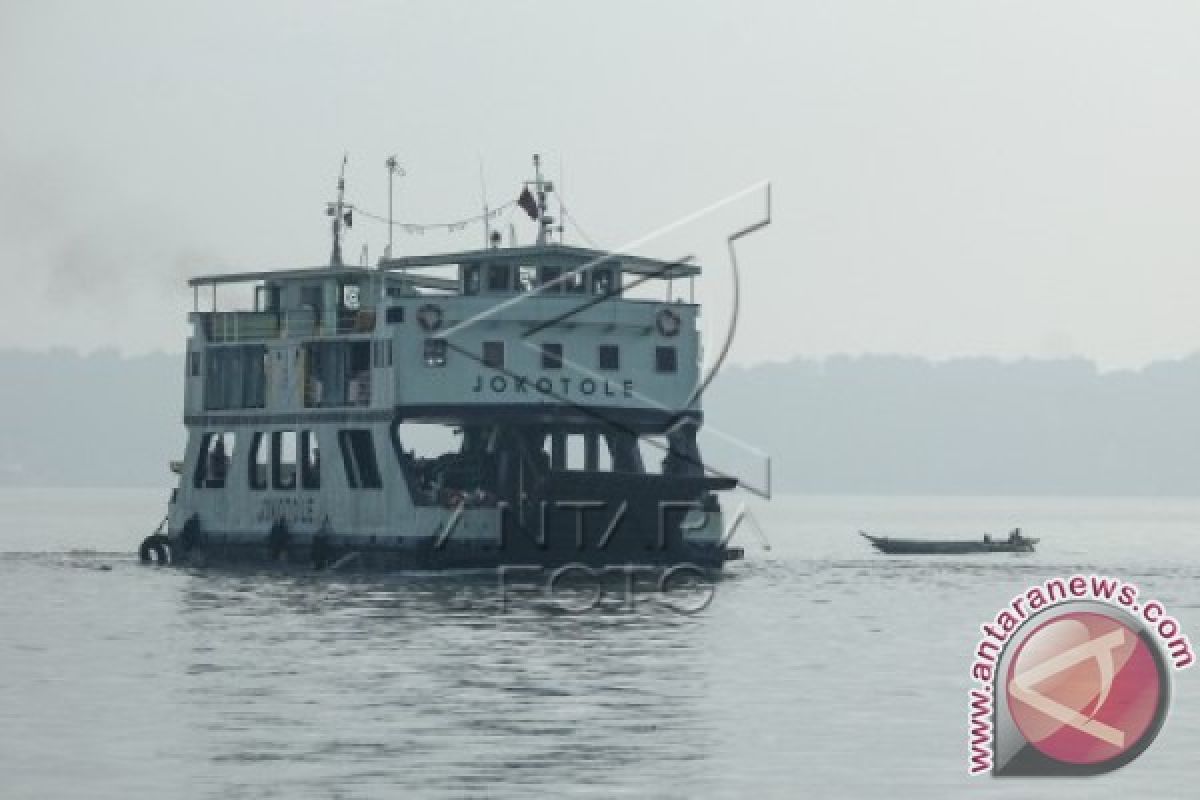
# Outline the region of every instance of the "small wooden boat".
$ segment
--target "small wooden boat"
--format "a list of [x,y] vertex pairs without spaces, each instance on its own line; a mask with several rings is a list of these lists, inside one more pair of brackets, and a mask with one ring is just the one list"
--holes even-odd
[[931,540],[896,538],[872,535],[862,531],[858,532],[864,537],[880,552],[891,554],[953,555],[983,553],[1033,552],[1039,539],[1023,536],[1019,528],[1013,530],[1005,539],[994,539],[989,535],[984,535],[982,539],[960,540]]

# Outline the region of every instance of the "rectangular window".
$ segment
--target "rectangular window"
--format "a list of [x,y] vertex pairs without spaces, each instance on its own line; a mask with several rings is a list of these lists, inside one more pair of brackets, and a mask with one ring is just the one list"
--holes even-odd
[[543,287],[543,292],[550,293],[560,293],[563,289],[563,282],[560,281],[562,274],[562,267],[543,267],[541,270],[540,282]]
[[505,360],[504,355],[504,343],[500,341],[484,341],[482,348],[482,361],[485,367],[496,369],[503,369]]
[[463,293],[466,295],[478,295],[481,289],[481,269],[479,264],[469,264],[463,266]]
[[603,370],[614,371],[619,369],[619,349],[617,345],[599,345],[599,369]]
[[188,374],[192,377],[198,377],[200,374],[200,353],[196,351],[188,351]]
[[535,267],[529,266],[519,266],[517,269],[517,291],[526,292],[532,291],[535,286],[537,278],[537,271]]
[[542,343],[542,356],[541,361],[543,369],[561,369],[562,365],[563,347],[561,343]]
[[677,349],[673,346],[656,346],[655,361],[656,371],[662,373],[675,373],[677,370]]
[[232,457],[235,438],[233,431],[224,433],[207,433],[203,435],[194,471],[194,480],[193,484],[195,488],[224,488]]
[[265,404],[266,383],[265,364],[267,356],[265,346],[261,345],[208,347],[206,356],[204,396],[206,410],[215,410],[249,408],[263,408]]
[[587,292],[587,272],[581,268],[570,270],[564,280],[565,289],[569,293],[583,294]]
[[308,430],[300,432],[300,463],[301,485],[302,489],[320,489],[320,453],[315,432]]
[[271,434],[271,481],[273,489],[288,490],[296,488],[297,454],[297,435],[295,431],[276,431]]
[[386,288],[386,296],[390,298],[395,298],[407,296],[405,288],[401,286],[390,286]]
[[321,407],[364,406],[370,404],[371,378],[370,370],[373,363],[372,343],[365,341],[341,342],[320,341],[304,344],[305,364],[305,407]]
[[430,338],[424,340],[424,362],[427,367],[444,367],[447,362],[447,342],[443,339],[439,339]]
[[607,296],[613,293],[613,271],[608,268],[597,268],[592,271],[592,281],[593,295],[600,296]]
[[385,320],[387,324],[391,325],[404,323],[405,319],[405,308],[402,306],[391,306],[386,309],[385,316]]
[[374,450],[371,431],[364,428],[338,431],[338,437],[348,484],[351,488],[378,489],[383,486]]
[[251,489],[260,490],[267,488],[270,458],[269,460],[268,436],[261,432],[255,432],[248,454],[248,466],[249,484]]
[[508,291],[511,287],[511,278],[509,265],[503,264],[493,264],[488,266],[488,280],[487,287],[489,291]]

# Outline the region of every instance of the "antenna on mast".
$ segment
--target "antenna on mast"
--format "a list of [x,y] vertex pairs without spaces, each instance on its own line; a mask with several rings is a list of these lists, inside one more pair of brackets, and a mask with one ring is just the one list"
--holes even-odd
[[393,251],[393,236],[394,226],[393,211],[394,177],[403,177],[407,174],[404,169],[400,167],[396,155],[391,155],[385,163],[388,170],[388,243],[383,259],[392,259]]
[[[543,245],[547,243],[547,235],[553,227],[554,219],[546,214],[547,206],[546,194],[554,190],[553,182],[543,180],[541,172],[541,160],[539,154],[533,154],[533,164],[535,168],[535,179],[532,184],[535,188],[538,216],[538,224],[537,245]],[[526,182],[527,186],[531,183]]]
[[344,203],[345,171],[348,160],[348,154],[344,153],[337,185],[338,192],[336,202],[328,204],[326,214],[332,217],[332,235],[333,241],[330,262],[330,267],[337,268],[344,266],[342,255],[341,243],[342,223],[348,227],[352,227],[352,217],[350,207]]

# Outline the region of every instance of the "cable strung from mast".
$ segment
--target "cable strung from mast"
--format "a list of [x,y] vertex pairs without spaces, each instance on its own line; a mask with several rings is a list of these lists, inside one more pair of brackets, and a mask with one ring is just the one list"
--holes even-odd
[[[469,225],[491,219],[496,219],[516,205],[516,201],[511,201],[496,208],[490,210],[485,214],[479,214],[449,223],[417,223],[394,221],[390,223],[393,228],[397,227],[409,233],[423,233],[427,230],[443,229],[450,233],[465,229]],[[369,212],[356,205],[355,210],[362,216],[387,225],[390,221],[385,217]]]

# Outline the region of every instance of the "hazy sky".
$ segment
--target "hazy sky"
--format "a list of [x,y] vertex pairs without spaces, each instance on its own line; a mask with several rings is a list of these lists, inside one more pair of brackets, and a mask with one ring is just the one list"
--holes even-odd
[[[527,3],[239,2],[0,3],[0,262],[9,302],[0,318],[0,346],[179,350],[186,334],[187,277],[198,272],[321,264],[329,252],[324,210],[343,150],[350,152],[350,198],[375,212],[386,209],[385,157],[397,152],[409,175],[400,182],[399,217],[417,221],[452,220],[478,211],[480,157],[493,204],[513,199],[535,150],[544,153],[551,173],[563,166],[567,203],[587,234],[606,246],[619,246],[765,178],[773,184],[775,221],[743,248],[742,319],[732,357],[742,363],[835,353],[1092,357],[1106,366],[1133,366],[1200,348],[1200,4],[1109,2]],[[712,265],[709,321],[719,327],[729,286],[721,237],[755,215],[748,200],[639,249],[660,256],[695,252]],[[478,228],[455,235],[400,236],[398,247],[409,252],[477,246]],[[355,259],[365,240],[374,259],[386,239],[383,227],[360,220],[346,247]]]

